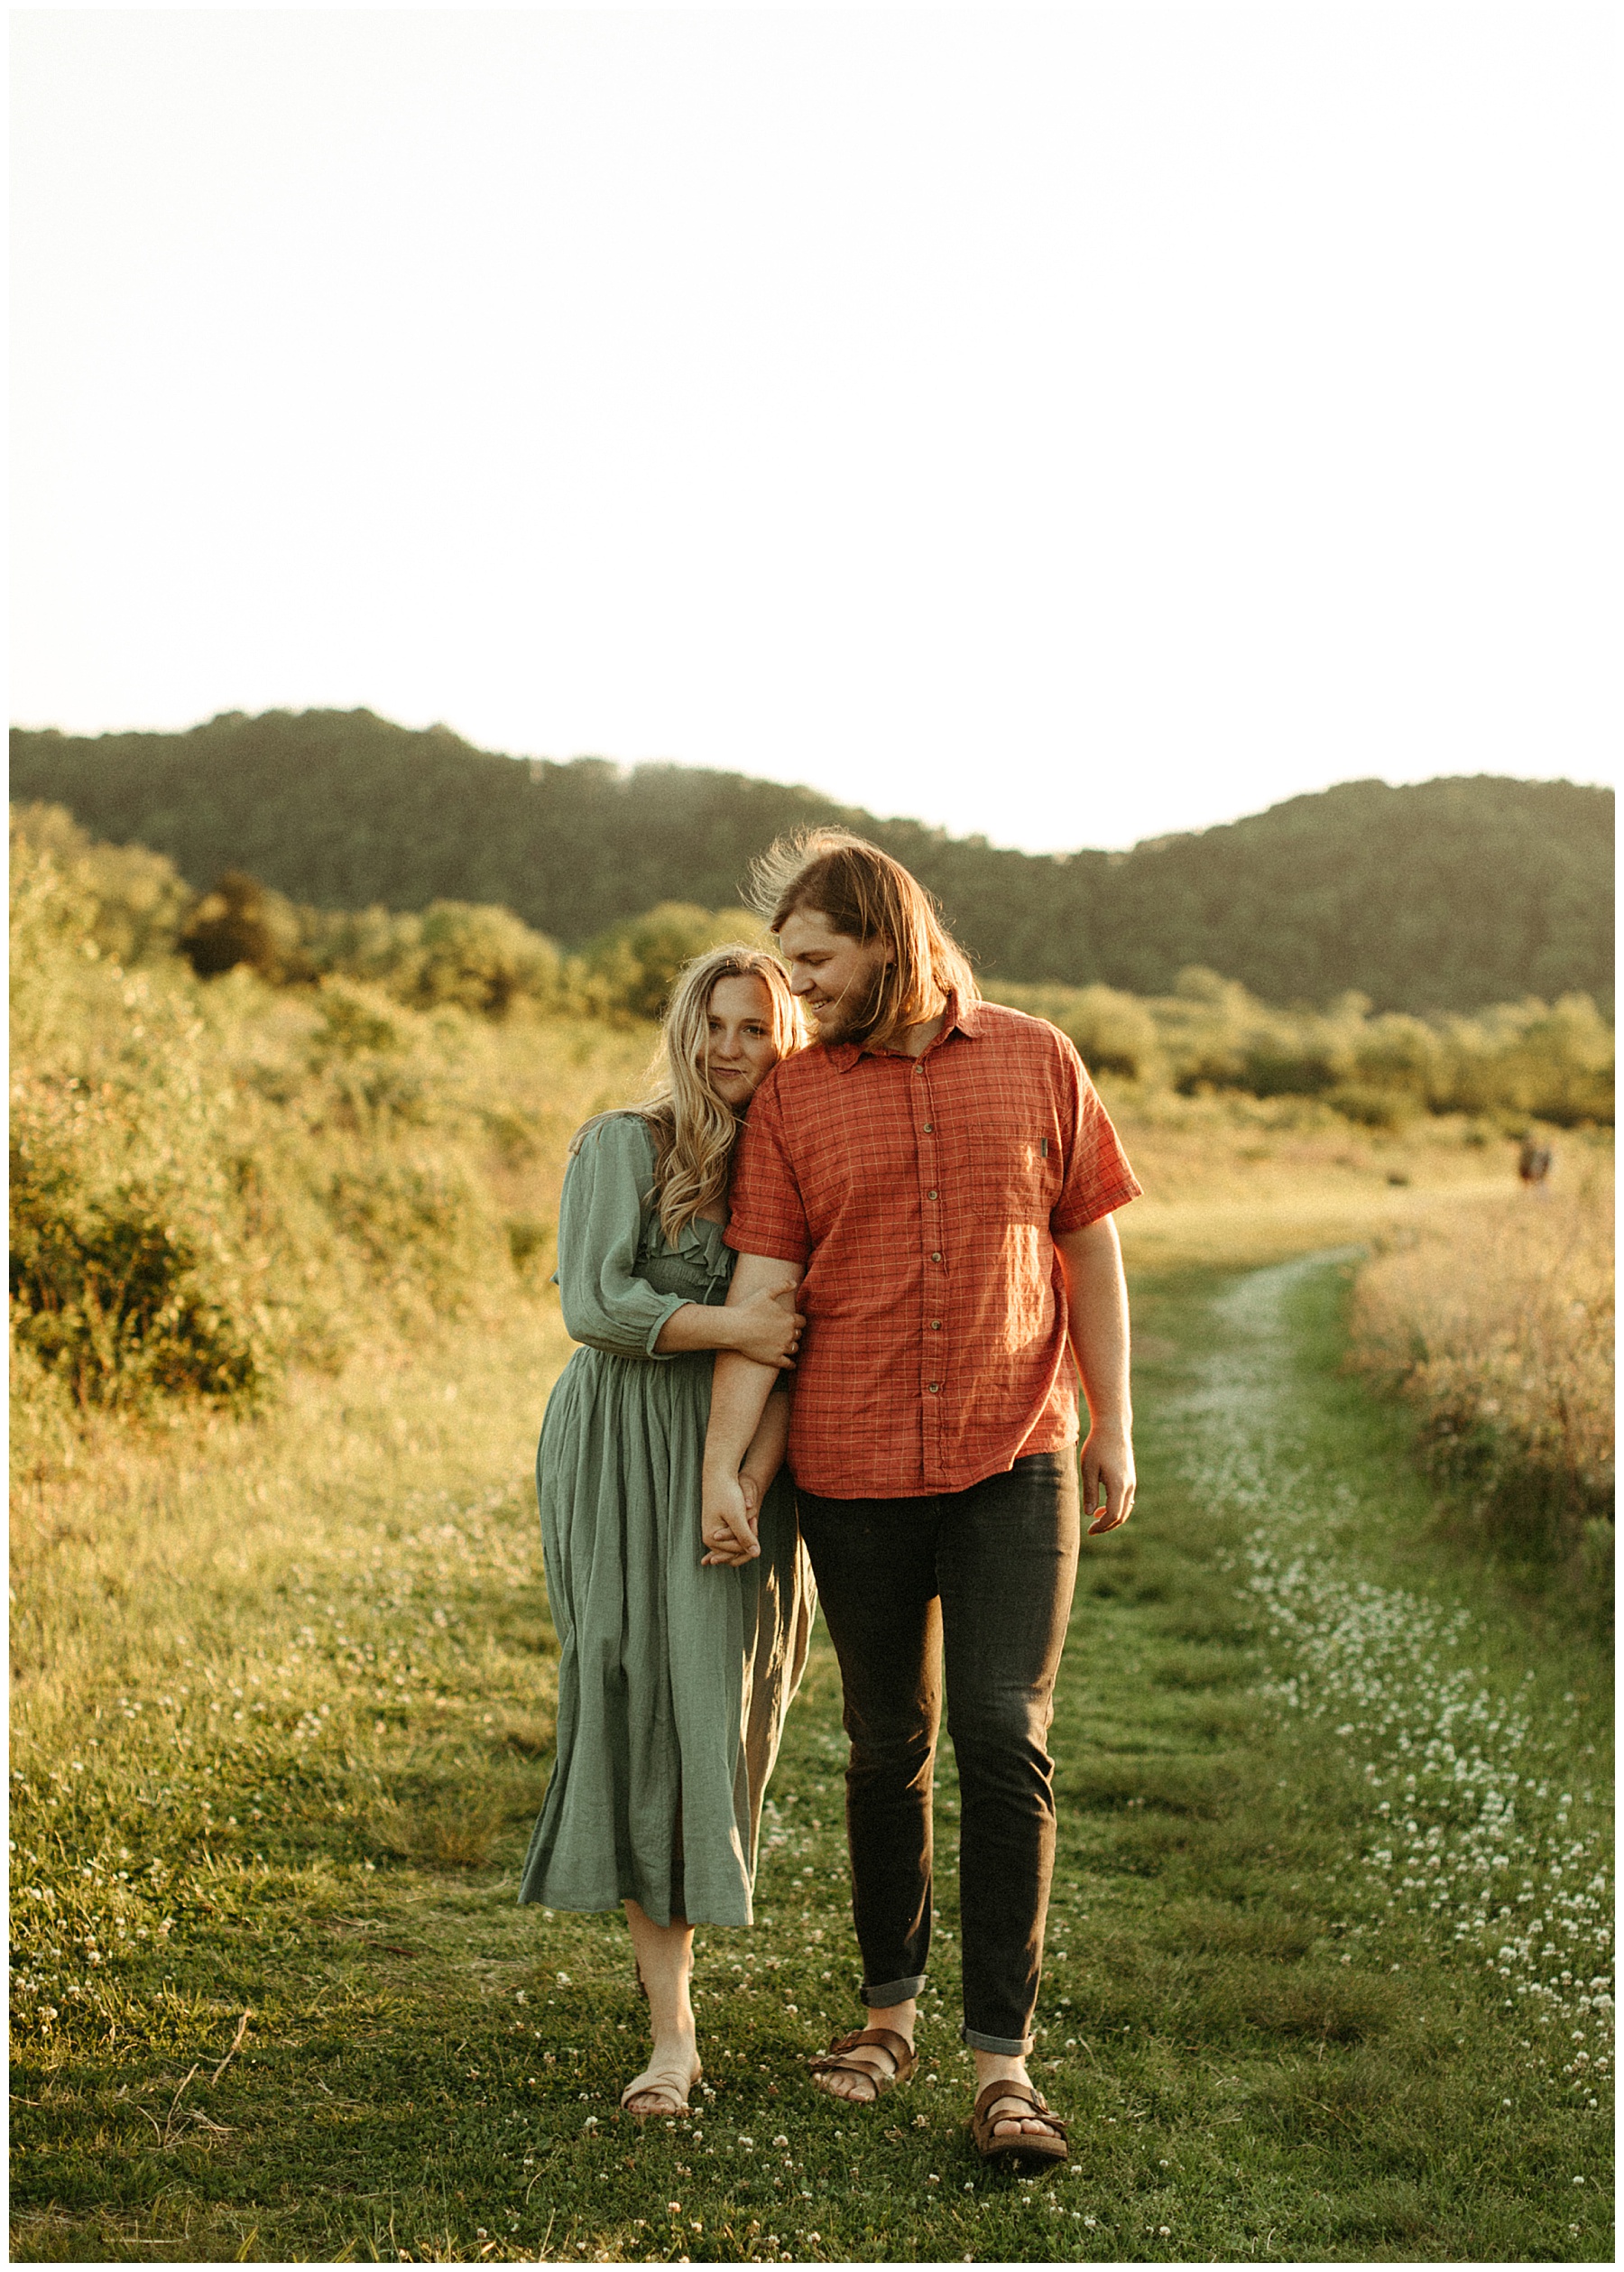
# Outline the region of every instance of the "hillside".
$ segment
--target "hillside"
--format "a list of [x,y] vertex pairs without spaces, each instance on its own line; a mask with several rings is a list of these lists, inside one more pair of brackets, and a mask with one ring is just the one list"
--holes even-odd
[[95,836],[168,854],[198,889],[229,867],[245,868],[295,900],[326,908],[421,909],[436,898],[503,904],[567,947],[663,900],[732,906],[749,858],[782,828],[837,819],[881,843],[929,883],[983,969],[1003,978],[1166,992],[1182,966],[1205,964],[1269,1001],[1325,1001],[1356,988],[1382,1010],[1470,1011],[1490,1002],[1582,990],[1612,1002],[1612,794],[1603,789],[1475,775],[1398,788],[1352,780],[1227,826],[1140,844],[1130,853],[1033,856],[841,806],[808,790],[700,768],[518,760],[475,749],[443,726],[414,733],[363,711],[225,715],[186,733],[69,737],[51,730],[12,732],[12,798],[63,803]]

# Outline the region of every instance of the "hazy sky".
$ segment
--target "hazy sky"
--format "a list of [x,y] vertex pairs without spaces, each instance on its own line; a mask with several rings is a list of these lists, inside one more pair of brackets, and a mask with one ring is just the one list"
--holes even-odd
[[1045,10],[22,11],[14,14],[14,719],[78,731],[189,725],[222,709],[361,706],[518,753],[671,759],[770,775],[1032,849],[1116,844],[1226,818],[1339,779],[1479,771],[1611,780],[1615,769],[1619,355],[1616,16],[1603,6],[1160,5]]

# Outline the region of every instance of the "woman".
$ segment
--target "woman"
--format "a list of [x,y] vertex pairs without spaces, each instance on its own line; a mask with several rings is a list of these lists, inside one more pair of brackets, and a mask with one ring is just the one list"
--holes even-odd
[[694,1925],[748,1926],[761,1803],[784,1719],[804,1667],[814,1595],[787,1478],[779,1477],[788,1430],[788,1394],[773,1394],[743,1467],[761,1556],[741,1568],[702,1565],[701,1473],[714,1352],[734,1348],[789,1375],[802,1322],[781,1296],[724,1308],[734,1257],[723,1242],[728,1178],[741,1120],[760,1079],[805,1039],[781,966],[768,954],[728,946],[697,958],[678,979],[661,1039],[662,1073],[651,1103],[589,1122],[574,1141],[560,1206],[558,1280],[566,1325],[579,1344],[547,1406],[537,1469],[549,1595],[560,1644],[556,1765],[526,1861],[520,1899],[578,1911],[624,1907],[653,2026],[653,2055],[621,2101],[641,2117],[680,2112],[700,2072],[688,1988]]

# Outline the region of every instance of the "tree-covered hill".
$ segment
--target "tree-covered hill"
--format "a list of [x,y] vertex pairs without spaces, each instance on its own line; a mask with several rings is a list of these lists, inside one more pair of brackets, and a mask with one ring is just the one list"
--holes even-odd
[[1238,823],[1140,844],[1130,853],[1033,856],[841,806],[809,790],[725,772],[675,766],[522,761],[476,750],[443,726],[414,733],[362,711],[226,715],[183,734],[129,733],[87,738],[13,730],[11,796],[63,803],[93,835],[166,853],[198,889],[229,868],[247,870],[296,900],[321,907],[420,910],[435,899],[501,903],[569,947],[662,900],[733,906],[750,857],[783,828],[837,819],[881,843],[930,884],[983,969],[1005,978],[1166,992],[1184,965],[1204,964],[1273,1002],[1324,1001],[1355,988],[1383,1010],[1468,1011],[1494,1001],[1582,989],[1611,1005],[1613,795],[1600,788],[1475,775],[1397,788],[1365,780],[1292,799]]

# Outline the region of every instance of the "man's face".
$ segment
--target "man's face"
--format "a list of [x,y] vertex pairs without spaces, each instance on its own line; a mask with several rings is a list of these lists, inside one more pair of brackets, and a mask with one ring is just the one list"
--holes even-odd
[[780,949],[789,966],[791,992],[800,999],[815,1024],[817,1041],[826,1045],[839,1042],[866,1023],[872,1007],[875,982],[890,954],[881,942],[865,945],[834,929],[823,910],[801,909],[787,917],[779,933]]

